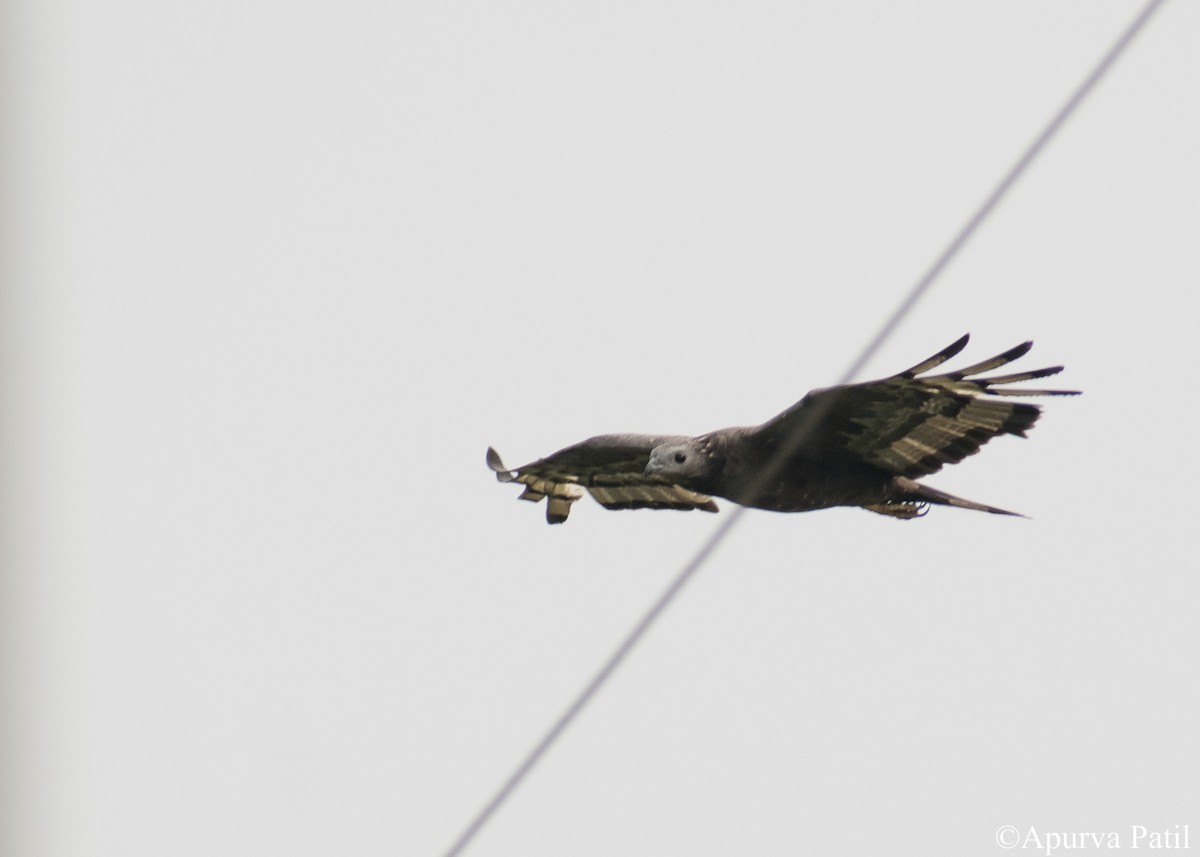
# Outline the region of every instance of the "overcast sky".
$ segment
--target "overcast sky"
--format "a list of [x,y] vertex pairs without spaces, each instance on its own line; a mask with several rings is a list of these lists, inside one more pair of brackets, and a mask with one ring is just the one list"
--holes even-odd
[[[28,855],[432,855],[441,854],[719,521],[703,513],[607,512],[587,499],[557,528],[484,467],[489,443],[515,466],[597,433],[627,431],[689,433],[761,421],[837,378],[979,202],[1140,8],[1134,0],[877,3],[63,2],[8,4],[5,14],[4,497],[5,853]],[[470,855],[1001,854],[997,830],[1133,834],[1185,825],[1200,848],[1199,578],[1195,557],[1200,286],[1200,3],[1174,2],[1163,11],[867,369],[866,378],[898,372],[971,331],[965,364],[1034,338],[1020,369],[1066,363],[1061,383],[1086,395],[1052,402],[1029,440],[1002,438],[931,485],[1032,516],[1026,521],[940,508],[911,523],[847,509],[792,516],[753,511],[469,851]]]

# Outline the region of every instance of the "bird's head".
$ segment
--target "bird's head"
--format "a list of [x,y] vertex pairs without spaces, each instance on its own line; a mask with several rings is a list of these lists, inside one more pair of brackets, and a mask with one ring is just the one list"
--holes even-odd
[[653,448],[643,474],[648,478],[656,478],[686,487],[694,486],[703,481],[709,474],[711,466],[711,459],[705,446],[695,440],[665,442]]

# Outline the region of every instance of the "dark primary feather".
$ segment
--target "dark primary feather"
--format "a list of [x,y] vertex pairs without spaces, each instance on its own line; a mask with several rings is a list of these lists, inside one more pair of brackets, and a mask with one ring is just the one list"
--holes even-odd
[[[858,506],[903,520],[921,516],[927,504],[948,505],[1001,514],[1014,513],[947,494],[914,481],[977,452],[988,440],[1003,434],[1025,435],[1041,415],[1037,405],[1007,401],[1012,396],[1074,395],[1076,391],[1015,389],[1005,386],[1058,374],[1062,366],[980,378],[1026,354],[1033,343],[1025,342],[994,357],[953,372],[927,374],[959,353],[969,341],[966,335],[933,356],[887,379],[812,391],[799,402],[759,427],[722,429],[702,436],[601,435],[509,472],[491,448],[486,459],[500,481],[521,481],[526,487],[520,498],[537,502],[548,497],[547,520],[553,524],[565,521],[571,506],[586,491],[608,509],[654,508],[718,510],[710,495],[725,497],[741,504],[779,511],[804,511],[838,505]],[[777,452],[809,421],[802,443],[790,454],[772,483],[760,486],[760,475]]]

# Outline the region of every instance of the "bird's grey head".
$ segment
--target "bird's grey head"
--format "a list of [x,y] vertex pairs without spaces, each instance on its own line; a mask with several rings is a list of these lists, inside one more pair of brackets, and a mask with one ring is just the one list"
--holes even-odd
[[693,486],[707,478],[711,468],[711,459],[706,446],[694,439],[665,442],[653,448],[644,471],[645,477],[657,477],[685,487]]

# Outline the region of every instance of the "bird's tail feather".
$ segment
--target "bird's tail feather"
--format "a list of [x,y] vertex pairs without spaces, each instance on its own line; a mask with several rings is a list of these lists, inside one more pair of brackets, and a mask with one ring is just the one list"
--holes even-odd
[[950,494],[906,478],[896,478],[897,487],[901,488],[903,493],[898,499],[905,501],[911,501],[956,507],[990,513],[1020,517],[1028,517],[1023,514],[976,502]]

